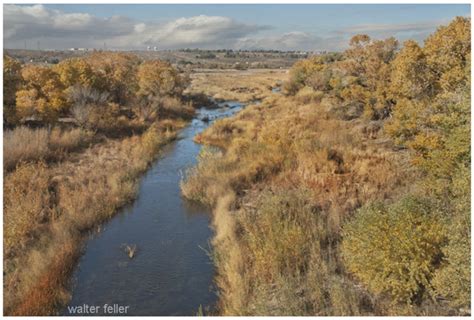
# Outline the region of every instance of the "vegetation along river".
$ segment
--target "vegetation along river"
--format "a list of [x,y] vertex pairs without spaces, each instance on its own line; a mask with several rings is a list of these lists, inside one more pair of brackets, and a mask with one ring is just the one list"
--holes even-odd
[[[63,315],[195,315],[201,307],[212,307],[217,298],[213,285],[214,268],[207,252],[212,232],[210,225],[210,209],[199,204],[187,200],[181,196],[179,184],[183,174],[187,168],[195,165],[201,146],[193,142],[193,137],[204,129],[216,119],[230,116],[243,108],[241,103],[226,101],[217,109],[200,108],[189,126],[182,130],[177,140],[165,147],[160,157],[151,167],[141,180],[138,197],[133,204],[125,208],[104,226],[102,231],[92,236],[88,242],[73,276],[72,298],[68,306],[63,311]],[[136,245],[136,251],[132,259],[128,256],[127,245],[132,249]]]

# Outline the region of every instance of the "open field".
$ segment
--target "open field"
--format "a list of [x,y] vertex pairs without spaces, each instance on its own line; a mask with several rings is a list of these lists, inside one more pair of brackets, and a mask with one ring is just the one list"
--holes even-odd
[[191,92],[198,93],[203,93],[217,100],[232,100],[244,102],[250,102],[262,99],[270,94],[273,89],[279,89],[282,84],[287,78],[288,70],[282,69],[270,70],[260,69],[243,71],[234,70],[222,71],[198,70],[191,75],[192,83]]

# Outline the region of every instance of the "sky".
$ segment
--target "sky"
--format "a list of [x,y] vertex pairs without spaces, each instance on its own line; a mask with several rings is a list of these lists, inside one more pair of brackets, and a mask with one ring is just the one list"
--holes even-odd
[[349,4],[326,5],[322,4],[150,4],[45,4],[25,5],[5,4],[3,8],[4,20],[4,47],[12,49],[38,49],[93,48],[102,48],[124,50],[144,50],[149,46],[163,50],[189,48],[214,49],[252,49],[341,51],[347,47],[350,38],[356,34],[367,34],[376,40],[393,36],[401,41],[412,39],[421,42],[440,25],[446,25],[456,16],[470,17],[470,4]]

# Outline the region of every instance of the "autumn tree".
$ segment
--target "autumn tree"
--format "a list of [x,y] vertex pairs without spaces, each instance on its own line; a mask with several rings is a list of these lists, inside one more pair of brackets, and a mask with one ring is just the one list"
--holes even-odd
[[292,94],[296,94],[297,91],[307,85],[307,81],[312,78],[311,82],[314,84],[317,81],[321,81],[321,79],[315,79],[316,77],[320,77],[318,73],[323,71],[324,67],[324,60],[320,57],[316,56],[309,59],[299,60],[301,61],[296,62],[290,70],[290,77],[289,81],[285,84],[284,88],[287,93]]
[[439,83],[439,87],[446,91],[450,91],[454,90],[461,85],[465,85],[470,78],[471,31],[471,19],[464,17],[457,17],[447,26],[441,26],[435,33],[428,37],[425,42],[424,51],[427,57],[427,62],[437,77]]
[[[431,206],[384,206],[380,209],[363,209],[345,228],[344,250],[347,266],[365,284],[377,292],[387,291],[400,298],[412,300],[428,289],[430,294],[444,297],[453,308],[470,307],[470,164],[471,160],[470,121],[471,102],[470,89],[470,19],[458,17],[447,26],[440,28],[426,40],[424,48],[413,41],[407,41],[391,64],[392,71],[389,92],[394,104],[391,119],[385,123],[384,129],[395,141],[411,150],[413,163],[422,175],[417,186],[419,191],[413,195],[417,199],[429,198]],[[409,234],[414,230],[424,230],[424,240],[416,233]],[[391,268],[396,266],[402,268],[403,273]],[[410,259],[404,258],[405,253],[412,255]],[[410,274],[410,278],[403,278],[403,274]],[[438,238],[444,231],[445,239]],[[421,238],[423,245],[416,245]],[[384,248],[390,242],[395,245]],[[379,257],[386,257],[384,263]],[[444,228],[438,230],[440,223]]]
[[364,114],[367,119],[382,119],[387,117],[391,110],[393,103],[388,91],[390,84],[391,63],[395,56],[398,46],[398,42],[393,38],[389,38],[385,40],[372,40],[368,35],[355,35],[350,42],[350,48],[345,52],[346,60],[344,64],[345,70],[350,76],[356,77],[358,81],[346,87],[343,93],[343,97],[346,101],[353,102],[358,102],[364,104]]
[[59,76],[60,80],[67,90],[68,90],[74,86],[78,86],[85,87],[95,90],[102,91],[106,90],[105,85],[106,80],[97,72],[96,73],[86,58],[74,58],[72,59],[67,59],[62,61],[58,64],[54,66],[54,70]]
[[22,87],[16,94],[16,103],[18,116],[23,119],[32,116],[36,117],[45,122],[52,122],[56,120],[61,113],[65,111],[67,105],[64,93],[64,87],[60,80],[59,76],[51,68],[37,65],[28,65],[21,69],[21,75],[24,83]]
[[104,81],[104,83],[100,85],[101,90],[107,91],[110,95],[112,101],[121,105],[126,105],[130,103],[134,100],[138,89],[137,76],[137,69],[140,63],[140,59],[135,55],[123,53],[97,52],[87,58],[88,63],[94,71],[95,77]]
[[176,96],[180,95],[187,85],[176,69],[166,62],[158,60],[153,60],[144,62],[139,66],[137,74],[139,88],[138,93],[138,97],[153,97]]
[[4,54],[3,76],[4,82],[3,96],[4,106],[3,108],[4,112],[4,123],[11,124],[16,122],[16,93],[20,85],[22,80],[21,75],[21,66],[20,62]]
[[431,158],[430,154],[434,151],[443,149],[446,144],[444,140],[451,136],[453,129],[457,130],[465,126],[465,123],[470,121],[469,112],[464,106],[470,101],[470,95],[467,91],[470,81],[470,19],[462,18],[456,18],[449,26],[439,28],[437,32],[427,39],[426,45],[423,49],[415,41],[407,41],[393,62],[391,92],[396,102],[392,119],[385,127],[387,132],[396,138],[398,142],[414,149],[422,159]]
[[138,86],[138,93],[137,91],[138,102],[135,111],[139,118],[145,119],[156,118],[172,100],[175,109],[179,109],[183,104],[180,100],[183,91],[188,84],[189,79],[187,77],[180,75],[178,71],[169,63],[159,60],[144,61],[139,67],[137,72]]

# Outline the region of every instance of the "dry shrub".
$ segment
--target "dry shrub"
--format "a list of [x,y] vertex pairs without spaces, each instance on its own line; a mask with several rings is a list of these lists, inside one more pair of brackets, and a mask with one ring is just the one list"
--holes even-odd
[[252,259],[253,269],[258,278],[269,281],[275,281],[274,277],[280,274],[285,274],[289,275],[298,270],[303,271],[307,266],[307,255],[309,254],[312,243],[317,240],[314,233],[306,231],[306,228],[311,228],[315,231],[319,229],[319,215],[315,208],[311,206],[302,192],[288,190],[283,192],[273,192],[261,193],[259,201],[253,205],[258,209],[245,211],[237,217],[244,232],[244,242]]
[[242,314],[248,304],[248,292],[250,285],[250,278],[245,272],[245,262],[243,259],[243,251],[237,235],[236,222],[231,207],[235,200],[235,194],[229,191],[228,193],[222,192],[214,211],[213,224],[215,232],[215,236],[212,240],[213,249],[213,261],[217,269],[217,273],[215,280],[220,289],[219,310],[222,315],[231,315]]
[[[24,297],[19,305],[8,314],[19,316],[41,316],[46,314],[51,315],[56,314],[58,309],[66,303],[70,298],[67,288],[68,282],[79,254],[78,239],[69,235],[66,237],[57,236],[53,230],[53,238],[58,242],[45,249],[32,252],[28,261],[27,260],[32,272],[22,274],[21,283]],[[64,235],[64,230],[60,232]]]
[[248,188],[253,184],[259,181],[264,180],[278,171],[281,165],[282,156],[275,148],[254,142],[249,144],[246,148],[240,149],[244,161],[240,158],[235,157],[235,152],[228,152],[225,156],[220,152],[215,149],[209,148],[204,148],[199,155],[199,162],[198,166],[189,170],[181,184],[181,188],[183,193],[186,197],[210,204],[215,204],[216,199],[222,194],[222,190],[233,190],[238,193]]
[[73,151],[86,145],[91,139],[92,133],[79,128],[75,128],[68,130],[63,130],[56,128],[51,131],[49,139],[49,144],[51,152],[55,152],[59,150],[66,151]]
[[30,239],[31,240],[30,236],[39,226],[50,218],[52,213],[50,206],[52,200],[51,195],[48,191],[50,184],[51,175],[47,168],[43,163],[36,165],[27,165],[21,166],[13,173],[5,177],[4,184],[4,254],[7,259],[13,252],[13,250],[24,248]]
[[48,144],[48,140],[49,134],[47,129],[32,129],[21,126],[23,127],[18,127],[13,130],[8,130],[4,132],[4,168],[8,170],[13,168],[21,161],[37,160],[46,157],[49,151]]
[[178,118],[189,119],[193,117],[194,113],[194,109],[191,103],[185,103],[181,99],[174,97],[166,97],[161,99],[161,118]]
[[368,294],[340,275],[340,265],[334,248],[329,246],[325,236],[326,218],[312,202],[307,191],[297,189],[293,190],[265,190],[246,197],[241,204],[232,192],[225,193],[218,199],[214,212],[213,226],[217,232],[213,240],[214,260],[218,272],[216,281],[220,289],[219,312],[224,315],[356,315],[372,313],[373,305]]
[[301,103],[304,104],[315,102],[320,102],[321,100],[324,96],[324,92],[320,91],[316,91],[310,87],[303,87],[303,88],[299,90],[295,97],[296,100]]
[[394,300],[410,304],[415,302],[419,303],[430,288],[430,282],[435,270],[441,259],[441,247],[446,240],[446,235],[439,216],[428,203],[412,198],[407,198],[388,207],[381,204],[364,207],[353,220],[344,226],[344,240],[342,248],[347,267],[352,272],[375,293],[389,292]]
[[8,130],[4,132],[4,168],[8,171],[12,170],[18,163],[23,162],[42,160],[52,160],[60,158],[63,152],[71,152],[86,146],[88,142],[92,139],[92,133],[79,128],[65,129],[56,128],[49,130],[44,128],[32,129],[24,126],[20,126],[12,130]]

